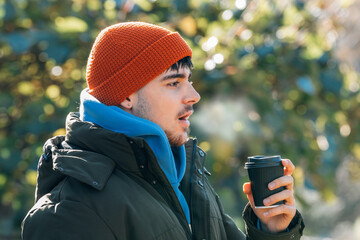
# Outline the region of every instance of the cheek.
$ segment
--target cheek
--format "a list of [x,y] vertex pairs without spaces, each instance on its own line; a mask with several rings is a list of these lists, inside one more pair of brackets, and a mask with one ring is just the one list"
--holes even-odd
[[172,125],[177,118],[178,113],[182,109],[179,109],[179,100],[174,92],[169,92],[165,90],[161,91],[162,92],[156,91],[147,92],[147,96],[148,102],[151,106],[151,110],[149,113],[154,119],[155,121],[163,127]]
[[159,97],[154,105],[158,110],[158,111],[163,113],[164,114],[175,114],[173,113],[177,111],[177,106],[176,101],[173,97],[165,95],[166,96],[160,97]]
[[156,111],[156,114],[159,122],[164,126],[170,126],[176,122],[178,112],[177,111],[173,104],[169,104],[169,102],[166,102],[166,101],[162,103]]

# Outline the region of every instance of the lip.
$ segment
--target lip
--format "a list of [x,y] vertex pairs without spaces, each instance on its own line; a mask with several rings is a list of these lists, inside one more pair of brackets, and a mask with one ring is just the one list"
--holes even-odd
[[189,116],[190,117],[192,115],[193,111],[189,111],[187,112],[183,115],[181,115],[178,119],[180,123],[180,125],[181,125],[186,128],[190,126]]

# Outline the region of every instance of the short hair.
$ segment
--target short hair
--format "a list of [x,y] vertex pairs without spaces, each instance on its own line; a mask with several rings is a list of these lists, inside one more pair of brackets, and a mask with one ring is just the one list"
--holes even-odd
[[174,70],[179,71],[180,68],[187,68],[191,69],[193,68],[193,64],[190,56],[186,56],[175,63],[169,68],[166,71]]

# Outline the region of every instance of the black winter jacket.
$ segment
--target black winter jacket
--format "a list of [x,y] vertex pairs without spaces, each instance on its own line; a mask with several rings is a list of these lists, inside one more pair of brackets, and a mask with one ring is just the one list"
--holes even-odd
[[224,213],[218,196],[210,185],[207,178],[207,171],[204,166],[205,153],[196,146],[196,139],[191,139],[186,144],[187,165],[185,175],[181,183],[181,189],[189,205],[191,218],[191,227],[189,227],[182,209],[173,189],[159,165],[151,149],[142,138],[130,137],[123,134],[110,131],[92,123],[80,121],[77,114],[70,113],[67,120],[67,136],[58,136],[48,140],[44,147],[44,153],[40,159],[38,167],[38,180],[35,199],[36,203],[24,219],[22,229],[22,238],[26,240],[57,239],[102,239],[159,240],[212,239],[216,240],[235,239],[262,239],[300,239],[304,225],[298,212],[289,227],[290,231],[285,233],[273,234],[264,233],[256,228],[256,217],[248,205],[245,209],[243,215],[246,225],[247,235],[241,232],[230,217]]

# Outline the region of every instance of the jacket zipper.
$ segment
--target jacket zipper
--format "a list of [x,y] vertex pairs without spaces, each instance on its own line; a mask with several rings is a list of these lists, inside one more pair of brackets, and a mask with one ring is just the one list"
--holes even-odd
[[[193,186],[193,184],[197,184],[198,183],[193,183],[193,173],[195,170],[195,161],[197,150],[197,141],[198,140],[194,139],[193,144],[193,148],[191,162],[191,167],[190,178],[191,184],[190,197],[191,205],[194,201],[192,192]],[[203,223],[202,221],[203,226],[202,230],[204,231],[202,237],[205,237],[206,239],[210,238],[210,232],[209,225],[204,223],[208,221],[204,221]],[[205,208],[200,208],[203,210],[201,215],[205,217],[209,217],[209,207],[203,206]],[[199,161],[200,166],[198,167],[204,168],[203,161]],[[206,189],[204,185],[203,190],[203,194],[206,194]],[[192,222],[193,224],[193,219]]]
[[[153,159],[155,159],[155,161],[154,161],[157,166],[161,171],[161,173],[166,180],[171,189],[170,195],[175,195],[176,202],[175,203],[177,207],[177,209],[180,209],[183,214],[179,214],[174,205],[170,204],[171,200],[168,196],[167,191],[162,187],[158,184],[153,185],[153,186],[165,200],[168,204],[171,209],[176,216],[178,220],[183,228],[187,236],[187,239],[190,240],[192,239],[192,236],[190,227],[187,222],[185,215],[183,212],[181,205],[178,199],[177,198],[176,194],[167,178],[165,174],[162,170],[156,159],[156,157],[150,148],[147,145],[148,151]],[[148,150],[150,149],[151,151]]]
[[[176,211],[175,207],[171,204],[168,204],[171,209],[176,216],[185,232],[188,240],[191,240],[192,236],[191,235],[191,231],[189,226],[187,223],[187,221],[184,221],[184,217]],[[164,188],[157,185],[158,186],[154,186],[155,188],[164,199],[168,202],[171,200],[167,198],[166,190],[165,192]],[[179,205],[180,203],[176,204]]]
[[[193,145],[192,154],[190,162],[191,163],[190,170],[189,179],[190,177],[190,202],[189,204],[191,205],[193,201],[192,187],[193,183],[193,176],[195,161],[194,162],[196,151],[196,145],[197,141],[195,138],[193,141]],[[193,218],[192,211],[191,212],[191,217],[190,215],[191,220],[191,224],[193,222]]]

